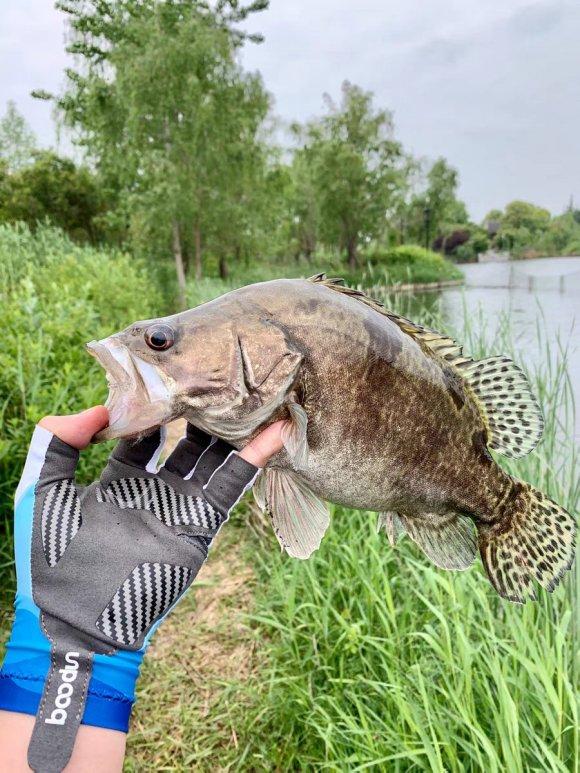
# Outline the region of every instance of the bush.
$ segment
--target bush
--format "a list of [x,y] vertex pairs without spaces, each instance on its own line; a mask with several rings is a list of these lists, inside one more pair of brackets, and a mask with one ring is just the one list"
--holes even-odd
[[[44,414],[72,412],[103,401],[107,392],[102,369],[84,350],[84,344],[89,340],[106,336],[138,319],[153,316],[161,311],[161,298],[149,279],[144,264],[120,252],[106,252],[76,245],[58,229],[41,226],[34,234],[25,226],[0,225],[0,299],[3,315],[3,345],[0,351],[0,416],[3,428],[0,444],[0,504],[4,522],[1,537],[4,573],[11,565],[12,551],[10,539],[12,500],[34,425]],[[108,449],[96,445],[83,455],[83,469],[94,473],[97,462],[103,461]],[[4,593],[11,590],[3,575],[0,579]]]
[[387,249],[376,248],[364,255],[370,265],[372,274],[376,274],[376,270],[383,270],[386,284],[423,283],[429,283],[461,278],[462,274],[453,265],[440,254],[416,245],[403,245],[395,248]]
[[565,246],[563,253],[566,256],[580,256],[580,239],[572,241]]

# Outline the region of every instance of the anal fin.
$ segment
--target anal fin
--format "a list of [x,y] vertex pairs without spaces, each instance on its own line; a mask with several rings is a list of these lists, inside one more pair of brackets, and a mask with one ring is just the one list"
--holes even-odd
[[299,476],[290,471],[273,468],[265,468],[254,485],[254,495],[258,506],[271,517],[273,528],[280,545],[292,557],[306,559],[318,548],[330,522],[328,510],[323,501],[317,497]]
[[464,570],[470,567],[475,561],[478,550],[475,526],[471,519],[459,513],[450,511],[443,514],[428,513],[415,516],[399,515],[400,520],[405,531],[422,550],[433,563],[440,568],[448,570]]

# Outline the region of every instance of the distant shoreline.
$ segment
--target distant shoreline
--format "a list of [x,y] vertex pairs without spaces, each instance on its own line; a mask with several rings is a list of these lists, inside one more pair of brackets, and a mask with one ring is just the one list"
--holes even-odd
[[412,283],[388,285],[379,285],[375,284],[367,289],[371,290],[378,287],[385,292],[414,292],[435,290],[463,285],[466,279],[462,278],[463,279],[448,280],[444,280],[436,282],[424,283]]

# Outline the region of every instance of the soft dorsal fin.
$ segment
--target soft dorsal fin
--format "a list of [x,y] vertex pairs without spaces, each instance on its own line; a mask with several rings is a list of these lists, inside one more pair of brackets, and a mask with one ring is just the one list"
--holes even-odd
[[331,290],[353,297],[391,320],[405,333],[417,341],[424,351],[452,366],[468,387],[473,395],[488,431],[488,446],[507,457],[518,458],[527,454],[536,446],[542,435],[544,423],[541,411],[523,371],[506,356],[493,357],[477,361],[463,355],[462,346],[450,337],[411,321],[386,309],[383,304],[360,291],[342,285],[342,280],[333,278],[328,280],[323,273],[309,278],[311,282],[320,283]]
[[519,366],[506,356],[498,356],[460,365],[459,370],[476,396],[481,410],[487,420],[489,433],[488,446],[508,457],[519,458],[529,453],[538,443],[542,435],[544,424],[541,410],[532,392],[526,376]]

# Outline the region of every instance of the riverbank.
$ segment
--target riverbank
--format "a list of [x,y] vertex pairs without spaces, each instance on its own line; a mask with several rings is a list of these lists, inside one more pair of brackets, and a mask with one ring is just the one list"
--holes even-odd
[[[573,660],[575,652],[573,575],[568,575],[552,597],[541,590],[539,602],[519,607],[500,600],[477,566],[467,572],[449,573],[436,569],[407,538],[393,549],[376,529],[376,514],[331,506],[331,525],[319,551],[308,561],[296,561],[281,553],[269,523],[253,514],[251,495],[233,512],[195,585],[156,634],[143,666],[125,770],[215,771],[326,770],[450,771],[456,773],[546,770],[562,773],[577,767],[579,743]],[[52,230],[41,229],[35,234],[0,229],[0,297],[4,314],[5,346],[0,353],[0,493],[3,518],[0,640],[5,640],[11,623],[14,582],[12,550],[12,499],[35,421],[44,413],[71,412],[103,400],[107,392],[102,370],[83,350],[84,341],[109,334],[135,319],[157,315],[165,303],[148,266],[120,254],[79,247]],[[441,293],[393,293],[391,287],[381,289],[393,310],[423,324],[453,333],[477,358],[506,351],[529,371],[547,423],[543,442],[521,461],[500,460],[507,471],[536,485],[575,514],[580,504],[578,452],[568,428],[574,414],[566,360],[549,325],[572,295],[555,290],[547,321],[542,319],[530,294],[517,295],[501,317],[487,289],[472,288],[469,276],[467,290],[448,288]],[[89,447],[81,456],[80,484],[96,479],[112,446],[103,444]],[[191,305],[229,289],[221,280],[208,279],[189,287]],[[522,339],[522,308],[532,329],[550,330],[551,347],[544,343],[535,362],[528,332]],[[478,326],[479,299],[488,314]],[[454,303],[454,316],[440,316]]]
[[381,293],[406,293],[429,292],[454,287],[461,287],[464,283],[464,279],[455,279],[436,282],[403,284],[397,284],[389,286],[381,285],[373,285],[369,287],[366,284],[360,283],[365,288],[369,295],[373,295],[374,289]]

